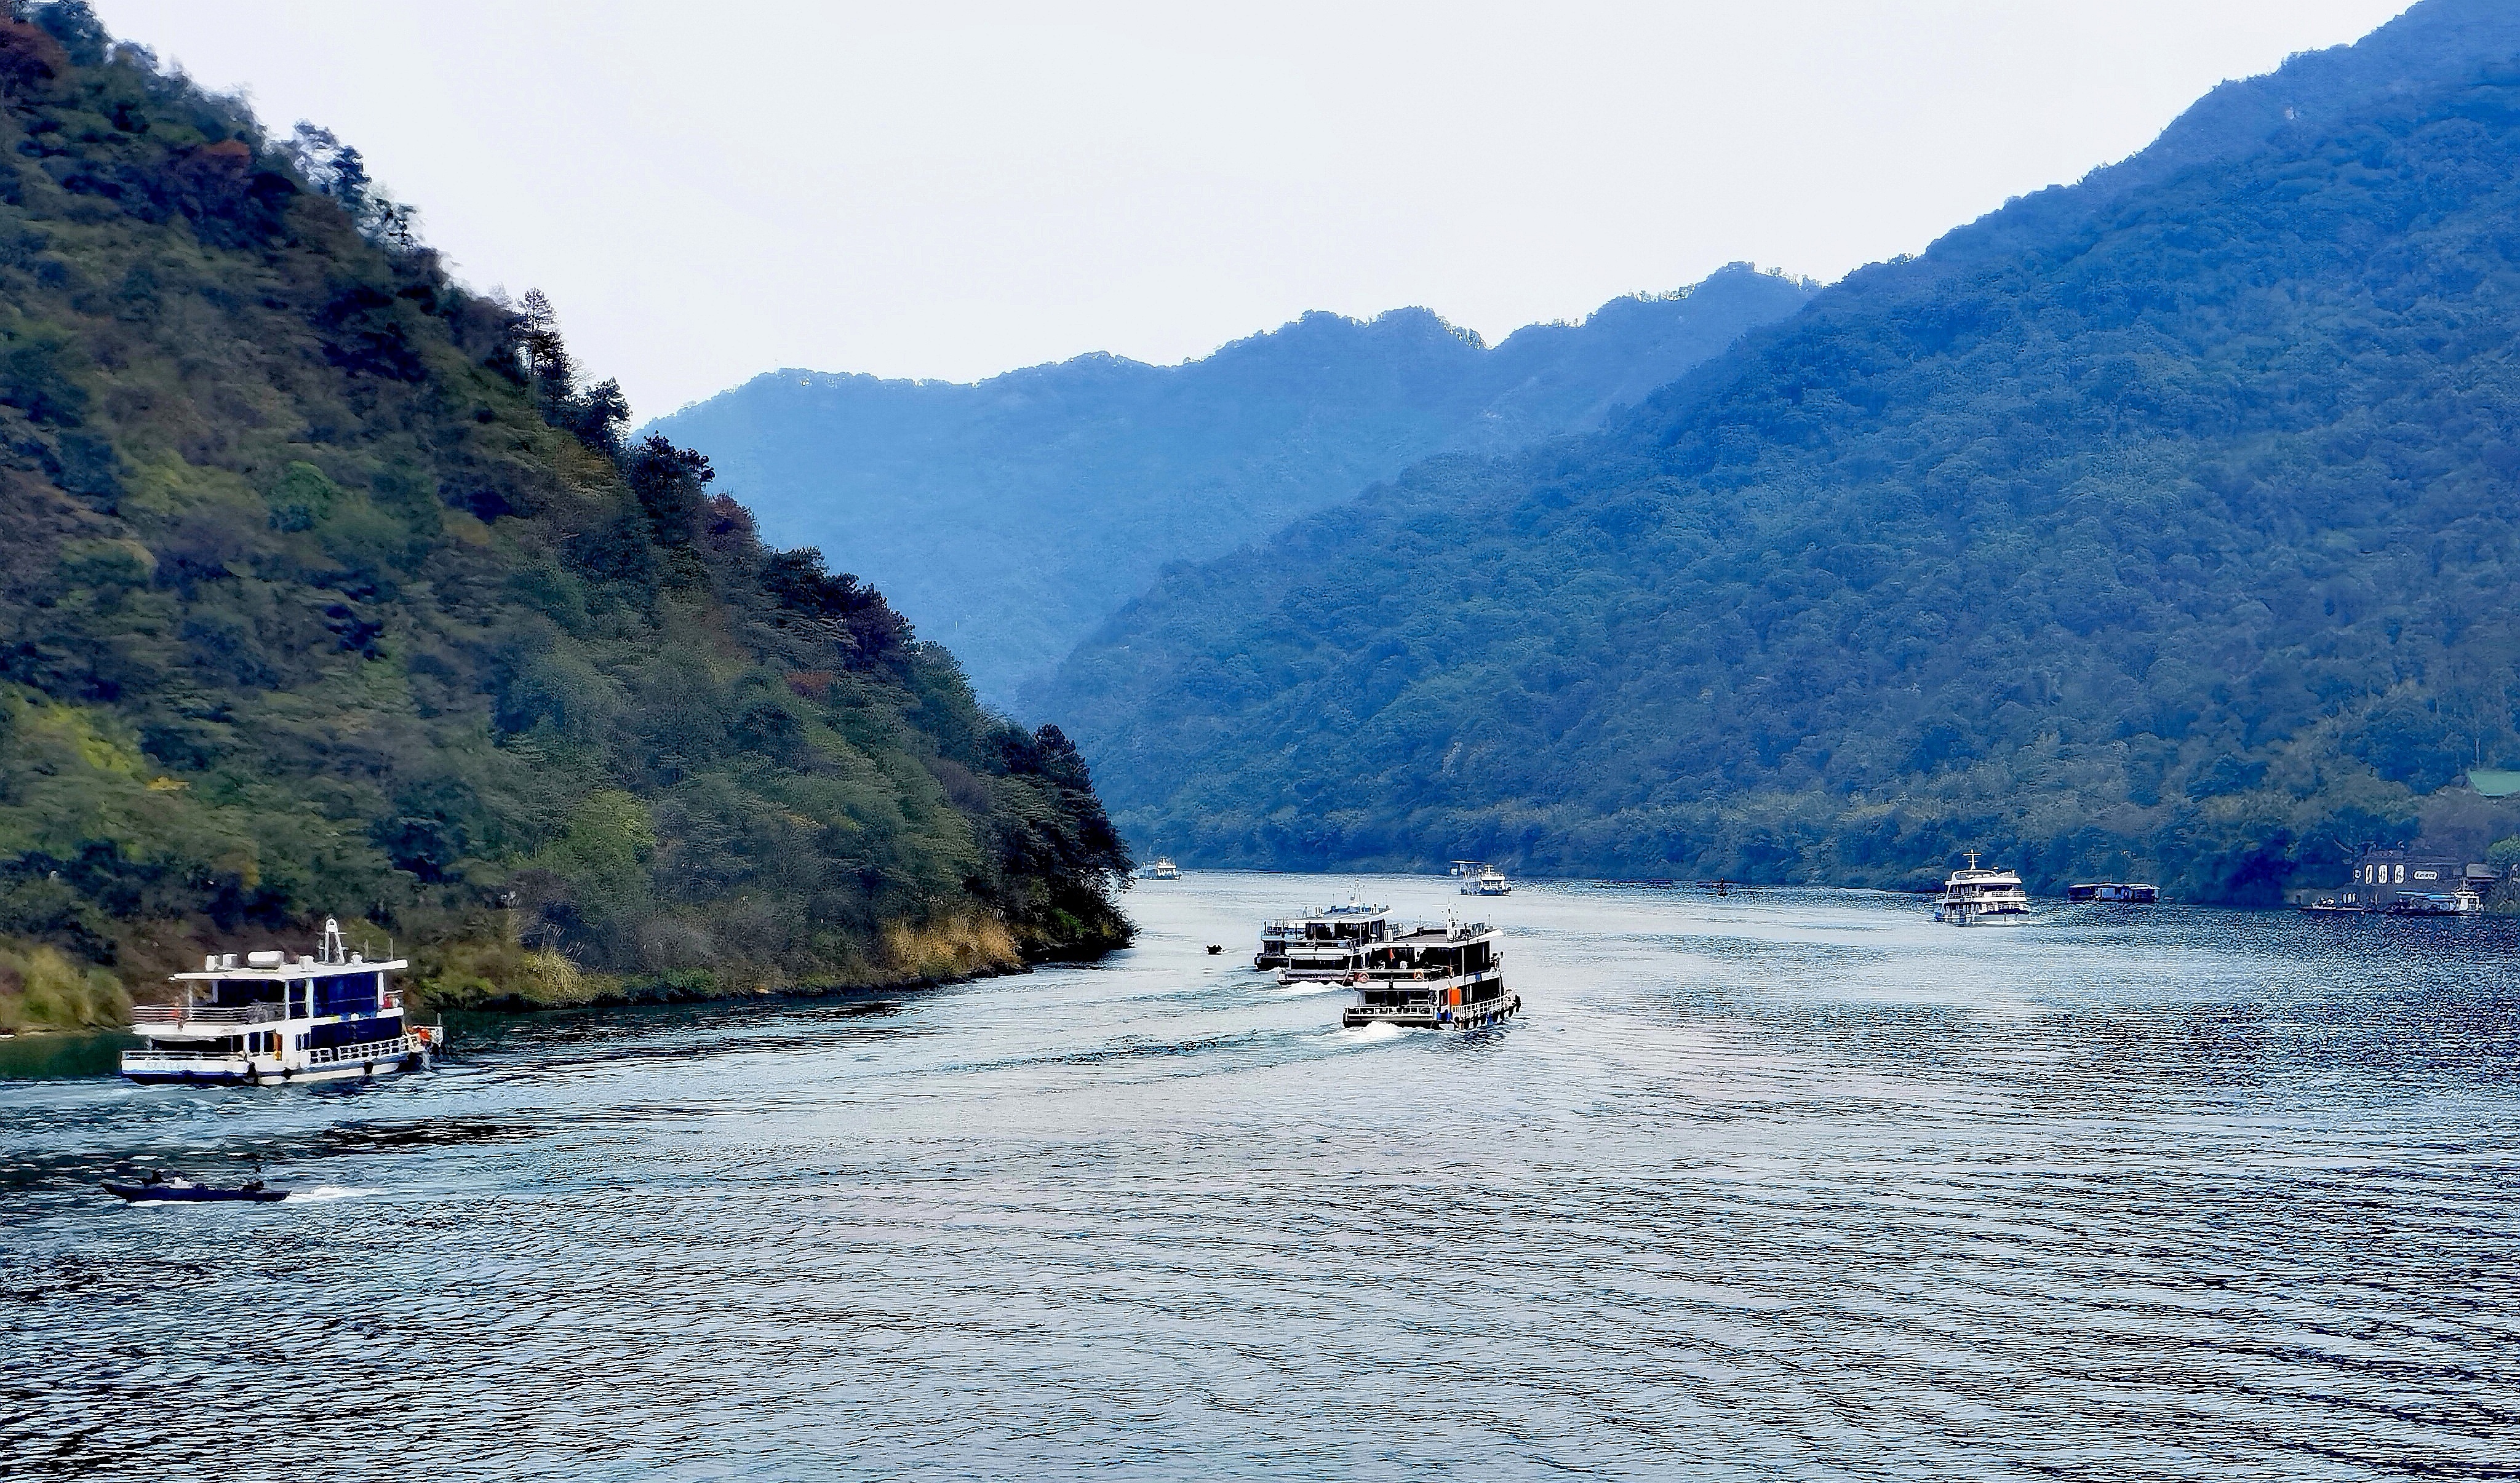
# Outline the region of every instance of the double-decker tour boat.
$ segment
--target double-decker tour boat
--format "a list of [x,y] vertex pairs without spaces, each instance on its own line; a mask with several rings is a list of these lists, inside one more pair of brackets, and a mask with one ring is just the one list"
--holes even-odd
[[1498,1023],[1519,1011],[1519,995],[1506,990],[1498,931],[1483,922],[1449,921],[1411,928],[1366,948],[1363,966],[1349,974],[1358,998],[1342,1011],[1343,1027],[1389,1023],[1405,1027],[1476,1028]]
[[1968,866],[1949,876],[1943,896],[1936,901],[1935,921],[1962,925],[2022,923],[2030,920],[2031,904],[2018,875],[2009,871],[1978,869],[1979,851],[1966,852]]
[[1346,905],[1327,905],[1307,915],[1265,921],[1254,966],[1260,969],[1290,968],[1300,953],[1309,969],[1336,965],[1340,973],[1361,967],[1364,945],[1388,939],[1390,906],[1366,904],[1352,897]]
[[1154,863],[1146,873],[1146,878],[1157,880],[1174,880],[1182,878],[1182,874],[1170,856],[1159,856]]
[[133,1030],[147,1046],[122,1054],[121,1075],[141,1084],[216,1083],[256,1085],[340,1080],[427,1066],[443,1040],[443,1028],[406,1024],[401,994],[385,976],[409,966],[403,959],[372,961],[346,949],[337,920],[327,919],[316,954],[293,957],[277,949],[237,955],[209,955],[202,970],[171,975],[184,994],[179,1003],[134,1007]]

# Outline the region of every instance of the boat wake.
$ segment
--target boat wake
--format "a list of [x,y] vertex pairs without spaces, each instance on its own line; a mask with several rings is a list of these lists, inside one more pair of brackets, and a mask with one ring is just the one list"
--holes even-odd
[[320,1186],[307,1189],[290,1191],[285,1203],[312,1203],[359,1197],[386,1192],[382,1190],[333,1186]]
[[1335,981],[1298,981],[1274,986],[1281,997],[1295,998],[1315,997],[1323,994],[1345,993],[1354,993],[1354,985]]
[[1411,1032],[1402,1026],[1388,1023],[1376,1023],[1351,1028],[1343,1028],[1333,1032],[1352,1043],[1373,1043],[1401,1038]]

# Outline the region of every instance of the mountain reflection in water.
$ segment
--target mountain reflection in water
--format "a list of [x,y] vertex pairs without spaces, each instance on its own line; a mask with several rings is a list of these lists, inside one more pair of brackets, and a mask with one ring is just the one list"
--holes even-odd
[[[2332,921],[2179,909],[2062,908],[2002,932],[1935,927],[1922,900],[1794,890],[1732,896],[1535,882],[1474,910],[1509,926],[1507,966],[1527,1017],[1479,1037],[1335,1029],[1337,996],[1286,992],[1246,966],[1261,918],[1355,891],[1432,918],[1459,906],[1446,880],[1197,874],[1132,892],[1143,944],[1110,962],[867,1002],[746,1005],[467,1022],[449,1067],[343,1092],[138,1090],[101,1079],[0,1082],[0,1474],[31,1478],[246,1476],[542,1478],[1635,1476],[2118,1478],[2507,1476],[2520,1427],[2520,996],[2510,985],[2520,921]],[[263,1207],[120,1208],[91,1181],[134,1154],[207,1176],[261,1158],[273,1183],[335,1196]]]

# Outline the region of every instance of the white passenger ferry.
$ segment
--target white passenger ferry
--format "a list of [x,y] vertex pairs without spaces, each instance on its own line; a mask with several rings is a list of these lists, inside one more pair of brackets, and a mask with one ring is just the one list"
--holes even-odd
[[1968,866],[1948,876],[1943,896],[1938,899],[1934,916],[1935,921],[1962,925],[2022,923],[2030,920],[2031,904],[2018,875],[2009,871],[1978,869],[1979,851],[1966,852]]
[[1289,968],[1301,954],[1308,970],[1335,964],[1341,973],[1362,967],[1363,946],[1389,938],[1389,905],[1366,904],[1353,897],[1344,905],[1327,905],[1309,914],[1265,921],[1254,966],[1264,970]]
[[1473,861],[1456,861],[1454,865],[1454,875],[1462,878],[1460,894],[1488,897],[1510,894],[1512,887],[1508,879],[1492,865]]
[[134,1007],[132,1029],[147,1045],[122,1055],[121,1075],[144,1084],[181,1083],[288,1084],[347,1079],[426,1066],[444,1040],[442,1028],[406,1024],[401,995],[386,976],[409,966],[403,959],[372,961],[346,949],[338,921],[327,918],[316,954],[294,956],[275,950],[208,957],[202,970],[171,975],[184,994],[179,1003]]
[[1499,932],[1483,922],[1448,921],[1398,932],[1365,950],[1363,966],[1349,976],[1358,997],[1342,1013],[1342,1026],[1355,1027],[1386,1023],[1409,1027],[1476,1028],[1499,1023],[1519,1011],[1520,999],[1506,988]]
[[1159,856],[1146,874],[1148,878],[1159,880],[1172,880],[1181,878],[1181,872],[1170,856]]

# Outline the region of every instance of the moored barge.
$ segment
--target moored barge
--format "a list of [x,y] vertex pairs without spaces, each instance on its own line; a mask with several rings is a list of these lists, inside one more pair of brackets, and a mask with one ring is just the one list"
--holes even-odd
[[2067,899],[2070,904],[2107,904],[2139,905],[2157,904],[2159,888],[2151,882],[2077,882],[2068,886]]

